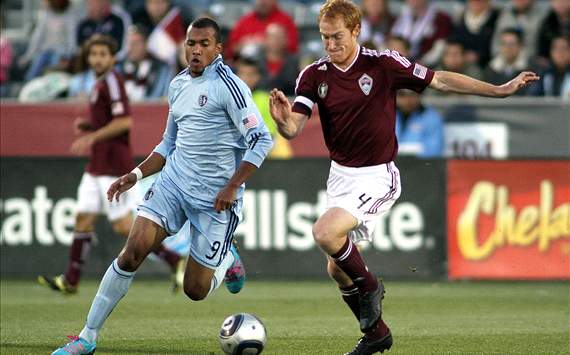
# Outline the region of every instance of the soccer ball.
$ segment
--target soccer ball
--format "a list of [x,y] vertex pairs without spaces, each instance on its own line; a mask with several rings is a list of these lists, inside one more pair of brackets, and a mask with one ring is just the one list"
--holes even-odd
[[221,347],[225,354],[230,355],[255,355],[261,353],[266,343],[266,332],[265,327],[260,319],[253,315],[248,313],[240,313],[229,316],[223,322],[219,334],[219,340]]

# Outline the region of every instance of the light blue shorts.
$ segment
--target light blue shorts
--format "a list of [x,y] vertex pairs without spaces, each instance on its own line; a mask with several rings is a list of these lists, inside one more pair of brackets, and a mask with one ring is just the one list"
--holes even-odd
[[203,266],[214,269],[220,265],[230,248],[235,230],[241,218],[242,200],[236,201],[231,209],[218,213],[213,207],[213,203],[209,204],[203,201],[196,200],[185,194],[173,183],[159,174],[156,180],[146,193],[141,204],[138,209],[138,216],[149,219],[165,229],[169,235],[177,234],[185,223],[189,223],[189,229],[190,251],[190,256]]

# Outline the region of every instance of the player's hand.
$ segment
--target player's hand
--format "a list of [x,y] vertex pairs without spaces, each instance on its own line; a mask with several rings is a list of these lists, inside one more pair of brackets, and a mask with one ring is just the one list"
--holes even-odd
[[270,113],[272,117],[277,124],[285,125],[290,117],[292,107],[290,102],[282,91],[274,89],[270,93]]
[[541,78],[533,72],[525,71],[520,73],[517,77],[504,84],[499,87],[500,91],[500,96],[505,97],[509,96],[513,94],[522,88],[527,86],[533,82],[537,81]]
[[237,195],[237,191],[238,187],[232,186],[227,186],[220,190],[216,197],[214,205],[215,210],[219,213],[220,212],[230,208],[236,199]]
[[93,135],[89,134],[76,139],[72,144],[70,148],[70,150],[73,154],[78,155],[86,155],[90,152],[91,148],[95,142],[95,138]]
[[119,196],[124,192],[128,190],[137,183],[137,176],[133,173],[129,173],[122,176],[112,183],[107,192],[107,198],[109,202],[112,202],[114,197],[119,202]]

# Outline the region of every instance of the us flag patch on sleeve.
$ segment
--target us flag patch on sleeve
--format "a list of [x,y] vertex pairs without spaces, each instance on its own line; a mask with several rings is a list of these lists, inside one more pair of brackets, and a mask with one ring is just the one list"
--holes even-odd
[[427,72],[427,68],[424,66],[417,63],[416,62],[413,71],[413,75],[421,79],[425,79]]
[[242,120],[242,122],[245,128],[248,129],[254,128],[258,126],[258,122],[256,117],[255,114],[250,114]]

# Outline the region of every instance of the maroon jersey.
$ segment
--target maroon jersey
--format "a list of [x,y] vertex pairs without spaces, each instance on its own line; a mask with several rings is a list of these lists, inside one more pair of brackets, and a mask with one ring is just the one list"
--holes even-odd
[[390,50],[378,51],[360,47],[354,62],[345,70],[341,70],[326,57],[306,67],[297,78],[296,97],[293,107],[293,111],[311,116],[312,106],[317,103],[325,141],[330,153],[330,158],[341,165],[351,167],[359,167],[377,165],[389,162],[395,159],[398,147],[395,134],[396,106],[396,93],[398,89],[409,89],[420,92],[428,86],[434,75],[433,71],[419,64],[411,62],[396,52]]
[[[129,103],[122,78],[113,70],[97,80],[90,96],[90,122],[93,129],[96,130],[108,124],[115,118],[129,116],[130,112]],[[101,175],[120,176],[132,170],[135,166],[129,141],[129,133],[127,132],[118,136],[98,142],[92,148],[90,159],[85,170],[93,175]]]

